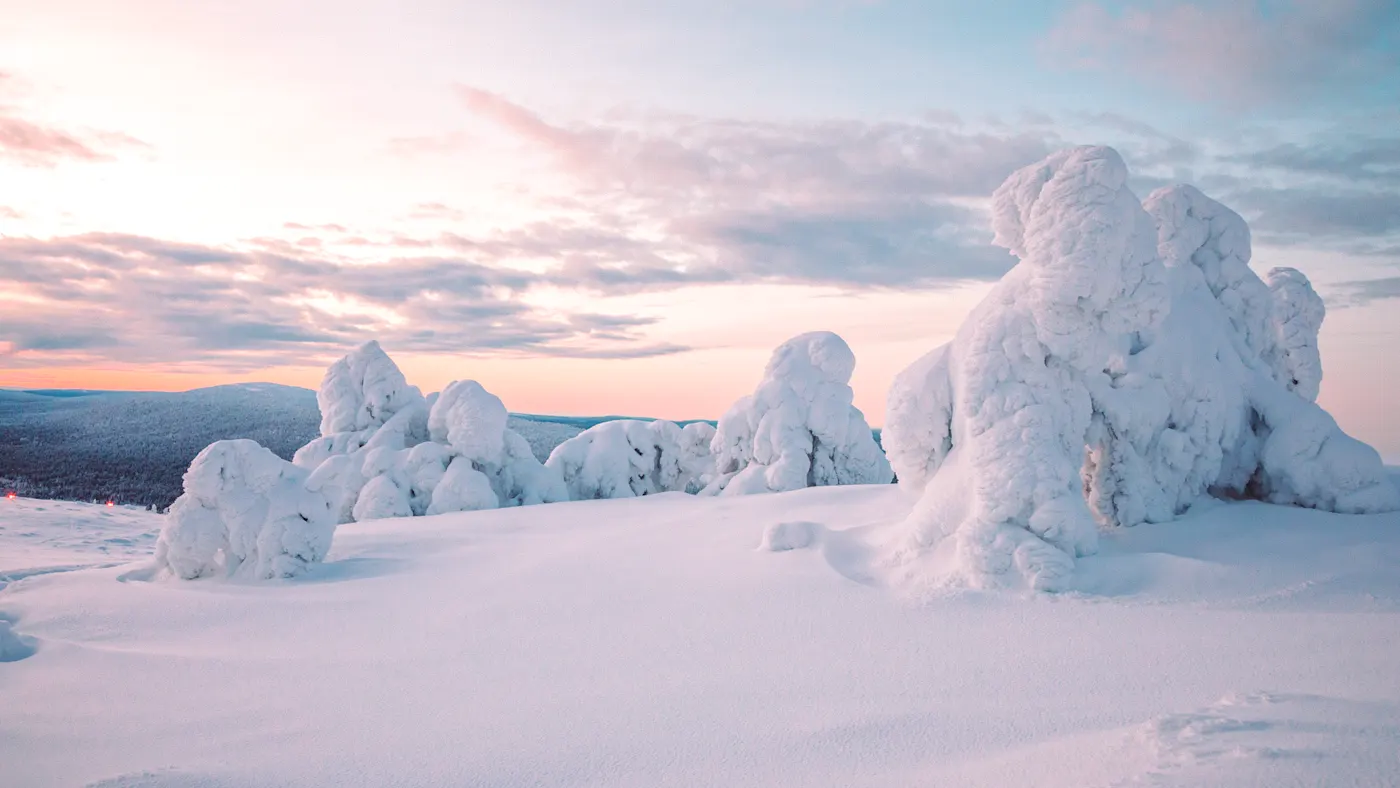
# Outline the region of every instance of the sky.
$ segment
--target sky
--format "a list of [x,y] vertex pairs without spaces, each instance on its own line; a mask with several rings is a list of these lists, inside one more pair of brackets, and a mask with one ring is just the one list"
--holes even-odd
[[1400,317],[1400,6],[1392,0],[974,3],[934,0],[456,0],[0,2],[0,386],[174,390],[255,379],[314,387],[328,362],[375,337],[425,392],[467,377],[482,382],[516,412],[713,418],[757,383],[769,351],[787,337],[819,328],[839,332],[857,353],[856,404],[878,425],[893,374],[952,335],[964,316],[1015,259],[991,246],[985,199],[1010,172],[1068,144],[1111,144],[1126,157],[1140,197],[1165,184],[1190,181],[1250,220],[1257,270],[1288,264],[1304,271],[1327,300],[1322,401],[1344,427],[1400,462]]

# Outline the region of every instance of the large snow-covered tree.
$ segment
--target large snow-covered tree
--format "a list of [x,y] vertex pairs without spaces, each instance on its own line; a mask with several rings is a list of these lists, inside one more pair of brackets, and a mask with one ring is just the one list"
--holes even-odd
[[849,384],[856,360],[847,343],[834,333],[821,331],[799,335],[783,343],[773,353],[755,392],[736,401],[721,419],[711,447],[716,459],[716,478],[705,490],[711,494],[742,494],[787,491],[813,486],[890,483],[893,473],[861,411],[852,405],[853,392]]
[[1086,147],[1062,151],[1009,177],[991,199],[995,240],[1021,260],[973,311],[950,344],[932,351],[898,376],[890,390],[884,441],[901,482],[923,494],[908,522],[903,558],[930,562],[976,584],[1023,577],[1039,589],[1061,588],[1073,570],[1073,559],[1097,549],[1097,521],[1118,526],[1170,519],[1210,492],[1347,512],[1379,511],[1400,507],[1400,493],[1387,481],[1375,450],[1349,437],[1313,402],[1321,373],[1315,342],[1323,307],[1304,276],[1288,268],[1271,272],[1268,285],[1249,268],[1249,228],[1237,214],[1187,185],[1158,190],[1142,205],[1127,187],[1128,167],[1112,148]]

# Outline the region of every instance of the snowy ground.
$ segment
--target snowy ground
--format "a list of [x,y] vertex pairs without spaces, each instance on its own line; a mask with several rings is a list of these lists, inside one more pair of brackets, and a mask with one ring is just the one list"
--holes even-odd
[[[1250,503],[1219,506],[1179,522],[1117,531],[1104,539],[1102,554],[1079,562],[1079,592],[1030,598],[964,592],[911,598],[884,585],[864,543],[873,526],[900,518],[913,501],[892,484],[723,499],[665,495],[342,525],[328,562],[307,579],[267,584],[148,582],[136,565],[102,567],[148,549],[158,516],[31,501],[0,501],[1,615],[34,653],[0,665],[0,783],[7,786],[546,785],[1058,786],[1165,785],[1191,786],[1396,785],[1400,773],[1400,515],[1348,517]],[[759,551],[766,533],[769,543],[814,544],[787,552]],[[42,564],[95,568],[36,574]]]
[[55,569],[129,563],[151,554],[162,522],[161,518],[141,508],[121,506],[98,506],[81,503],[20,498],[12,499],[0,499],[0,586],[35,572],[47,572]]

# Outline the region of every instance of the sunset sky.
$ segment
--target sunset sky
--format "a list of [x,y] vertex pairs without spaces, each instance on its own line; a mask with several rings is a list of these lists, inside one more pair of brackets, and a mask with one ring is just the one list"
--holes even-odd
[[516,412],[712,418],[756,383],[769,350],[785,338],[810,329],[833,329],[857,352],[856,403],[879,425],[889,379],[913,359],[948,339],[968,310],[1015,260],[991,245],[984,199],[1014,169],[1068,144],[1110,143],[1127,158],[1139,197],[1168,182],[1192,182],[1251,221],[1258,270],[1286,264],[1304,270],[1327,300],[1322,401],[1346,428],[1398,462],[1400,455],[1400,7],[1392,0],[1219,1],[1104,3],[833,0],[321,1],[0,0],[0,386],[170,390],[257,379],[315,387],[326,364],[359,342],[375,337],[426,392],[455,379],[477,379]]

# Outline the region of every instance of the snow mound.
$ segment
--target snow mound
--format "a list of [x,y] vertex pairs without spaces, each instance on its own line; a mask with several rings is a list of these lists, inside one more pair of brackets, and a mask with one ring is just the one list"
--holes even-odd
[[1110,147],[1084,147],[1062,151],[1013,174],[993,195],[994,242],[1011,250],[1021,261],[970,314],[951,344],[926,355],[897,377],[889,394],[885,444],[900,480],[923,497],[906,524],[897,559],[911,564],[938,552],[928,567],[974,585],[1014,583],[1021,577],[1037,590],[1064,588],[1077,558],[1097,550],[1097,522],[1118,526],[1170,520],[1209,493],[1347,512],[1380,512],[1400,507],[1375,451],[1343,433],[1313,401],[1321,372],[1315,345],[1323,307],[1304,276],[1290,269],[1275,271],[1267,284],[1250,269],[1249,227],[1237,214],[1188,185],[1160,189],[1142,205],[1127,187],[1127,165]]
[[785,521],[771,524],[765,528],[758,550],[765,552],[781,552],[807,548],[815,545],[820,541],[826,529],[822,524],[805,521]]
[[544,464],[561,475],[573,500],[607,499],[645,496],[665,492],[694,492],[714,467],[709,448],[715,429],[699,421],[683,429],[668,421],[646,421],[624,419],[600,423],[557,446]]
[[890,483],[893,473],[860,410],[852,406],[853,394],[849,381],[855,366],[855,356],[845,341],[832,332],[812,332],[789,339],[774,351],[755,394],[738,399],[721,418],[711,446],[716,460],[716,477],[706,492],[729,495],[786,491],[816,486]]
[[326,556],[336,523],[334,504],[309,482],[311,474],[250,440],[232,440],[213,443],[198,455],[184,477],[184,493],[172,505],[156,546],[156,564],[184,580],[217,575],[266,579],[295,576]]

